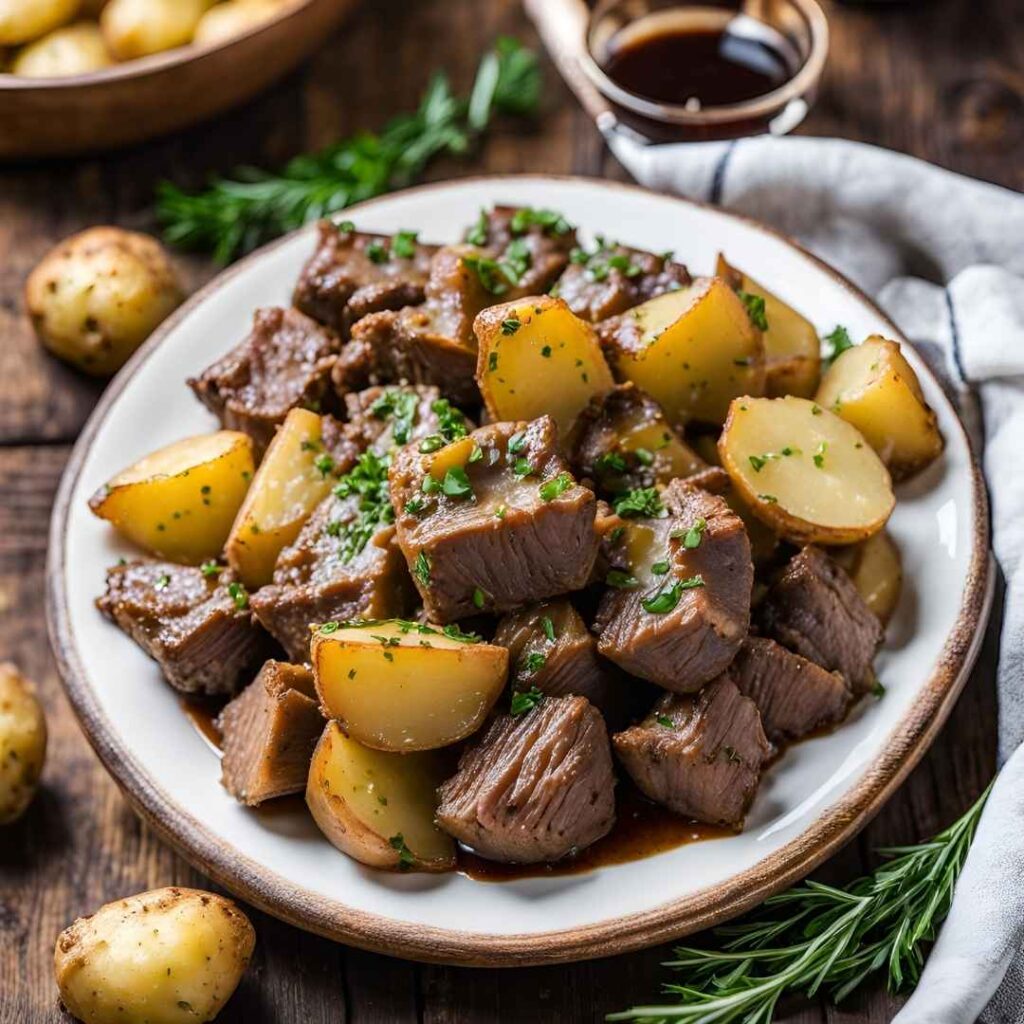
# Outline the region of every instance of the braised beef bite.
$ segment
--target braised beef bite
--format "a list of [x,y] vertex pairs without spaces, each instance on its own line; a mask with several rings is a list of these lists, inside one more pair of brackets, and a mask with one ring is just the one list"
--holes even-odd
[[317,703],[312,674],[309,669],[269,659],[246,689],[222,710],[217,721],[223,738],[222,783],[226,790],[240,802],[249,806],[257,806],[267,800],[304,791],[314,748],[325,724]]
[[756,792],[762,767],[772,751],[763,730],[757,708],[726,676],[721,676],[693,695],[664,694],[644,720],[613,737],[615,752],[633,781],[645,795],[679,815],[712,824],[722,824],[739,829]]
[[618,385],[604,396],[594,400],[579,418],[572,461],[581,476],[593,480],[602,493],[615,495],[634,489],[669,483],[673,479],[689,477],[706,469],[706,464],[668,424],[658,403],[630,383]]
[[107,571],[106,593],[96,600],[97,607],[157,662],[170,685],[183,694],[201,696],[231,696],[269,655],[273,645],[267,635],[251,616],[248,593],[229,570],[211,563],[198,568],[153,561],[136,561],[115,566]]
[[309,662],[311,624],[360,618],[387,618],[404,616],[412,606],[414,593],[403,556],[396,542],[393,512],[388,498],[387,461],[370,451],[361,456],[355,469],[342,479],[331,495],[324,499],[304,526],[295,542],[279,554],[271,583],[252,595],[252,609],[259,620],[282,645],[294,662]]
[[570,264],[556,284],[558,296],[564,299],[576,315],[595,323],[626,311],[643,302],[692,283],[686,266],[672,261],[670,253],[656,254],[610,242],[598,235],[596,248],[590,251],[577,247],[570,252]]
[[596,641],[577,610],[568,599],[563,598],[527,606],[507,614],[499,621],[493,642],[509,650],[511,685],[513,692],[529,693],[533,691],[550,696],[580,695],[587,698],[608,721],[621,722],[629,712],[631,685],[613,665],[598,654]]
[[255,311],[251,332],[239,345],[209,367],[197,378],[189,378],[187,382],[197,396],[219,419],[224,427],[245,432],[253,438],[258,451],[264,450],[290,410],[299,407],[326,412],[336,409],[337,403],[331,385],[331,373],[341,348],[340,340],[334,331],[317,323],[297,310],[272,307]]
[[726,669],[748,631],[753,574],[748,539],[742,523],[722,498],[675,480],[662,492],[652,489],[630,491],[615,502],[615,510],[624,522],[606,533],[603,551],[612,567],[604,577],[608,588],[601,600],[594,628],[599,638],[599,651],[628,672],[679,693],[693,693]]
[[350,436],[364,449],[372,449],[377,455],[385,455],[394,447],[420,441],[427,436],[439,435],[451,441],[466,434],[471,425],[462,412],[442,396],[438,388],[423,385],[374,387],[345,396]]
[[396,514],[397,536],[431,621],[446,623],[483,611],[507,611],[533,601],[578,590],[586,584],[597,554],[598,540],[595,530],[596,499],[590,490],[577,484],[557,450],[556,430],[549,416],[529,422],[490,424],[446,446],[442,438],[429,438],[400,450],[394,458],[390,475],[391,500]]
[[582,696],[540,697],[518,706],[518,712],[495,718],[485,735],[462,754],[457,773],[439,788],[438,826],[483,857],[501,862],[528,863],[556,861],[591,844],[609,832],[615,819],[614,780],[608,734],[600,714]]
[[320,322],[329,325],[346,339],[353,324],[370,313],[416,305],[422,302],[431,258],[438,247],[419,243],[415,232],[401,232],[393,236],[356,232],[350,221],[338,224],[326,220],[320,221],[317,248],[301,272],[292,301],[296,307]]
[[845,571],[819,548],[809,545],[795,555],[770,590],[759,609],[759,619],[763,632],[789,649],[829,671],[838,671],[844,676],[856,698],[868,692],[878,683],[873,668],[874,656],[884,636],[880,622],[870,610]]
[[834,724],[843,720],[851,699],[850,690],[843,676],[837,672],[829,672],[814,663],[787,650],[771,639],[749,636],[726,671],[740,691],[757,705],[766,735],[773,743],[800,738],[823,726]]

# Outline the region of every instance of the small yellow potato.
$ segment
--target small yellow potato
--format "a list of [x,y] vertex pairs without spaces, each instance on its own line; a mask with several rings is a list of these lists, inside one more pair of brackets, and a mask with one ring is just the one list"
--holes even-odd
[[168,314],[180,304],[184,294],[163,246],[148,236],[114,227],[95,227],[70,237],[50,251],[29,275],[25,291],[26,307],[41,343],[56,355],[90,374],[105,376],[115,372]]
[[214,0],[109,0],[100,15],[100,24],[108,47],[118,60],[130,60],[170,49],[190,43],[201,18]]
[[113,63],[97,24],[89,22],[80,22],[57,29],[21,50],[16,57],[11,68],[12,73],[25,77],[42,78],[64,77],[89,73],[109,66]]
[[763,299],[766,328],[761,331],[765,350],[766,384],[765,394],[769,397],[779,397],[791,394],[801,397],[812,397],[818,385],[820,373],[820,340],[814,325],[794,309],[750,277],[728,263],[723,255],[719,253],[716,272],[742,293]]
[[46,721],[33,684],[11,663],[0,663],[0,825],[10,824],[20,817],[32,801],[44,764],[47,742]]
[[451,772],[445,758],[435,752],[400,754],[369,749],[346,736],[337,722],[328,723],[313,755],[305,800],[317,825],[334,846],[362,864],[383,869],[439,872],[453,869],[455,862],[455,842],[434,824],[438,787]]
[[275,562],[282,549],[294,541],[308,517],[337,481],[330,458],[322,451],[322,418],[311,411],[297,408],[290,411],[268,447],[244,502],[239,510],[226,544],[227,561],[251,591],[271,582]]
[[288,7],[294,5],[295,0],[228,0],[213,7],[202,16],[194,33],[193,42],[197,45],[213,45],[242,34],[273,18]]
[[889,534],[883,530],[857,545],[836,550],[833,557],[848,573],[868,606],[884,625],[888,622],[898,603],[902,588],[902,564],[899,550]]
[[54,957],[55,976],[63,1003],[83,1024],[202,1024],[213,1020],[234,992],[252,956],[256,938],[251,923],[232,901],[204,891],[176,887],[153,890],[104,905],[93,915],[78,919],[57,938]]
[[113,478],[89,500],[90,509],[98,516],[109,521],[125,537],[159,557],[182,564],[197,564],[219,556],[254,476],[253,441],[243,432],[220,431],[179,441],[150,454]]
[[615,383],[592,326],[573,314],[564,300],[547,296],[527,298],[487,308],[475,318],[474,329],[478,342],[477,382],[492,421],[533,420],[546,413],[555,420],[561,439],[566,437],[580,412],[596,397],[610,390]]
[[508,649],[480,642],[454,629],[399,620],[380,620],[365,625],[329,623],[320,626],[312,639],[311,654],[317,691],[324,714],[339,721],[349,736],[370,748],[400,752],[433,749],[450,745],[476,732],[502,692],[508,677]]
[[672,425],[681,426],[691,421],[723,424],[731,400],[740,395],[762,395],[765,377],[763,340],[740,299],[729,285],[721,278],[703,278],[684,288],[657,297],[606,323],[603,334],[613,366],[622,377],[633,382],[659,402]]
[[841,545],[859,542],[883,528],[895,504],[890,476],[884,465],[857,429],[813,401],[793,396],[775,399],[742,397],[734,400],[718,444],[723,467],[754,514],[787,540],[795,544]]
[[31,42],[74,18],[78,13],[80,0],[0,0],[0,46],[11,46]]
[[944,441],[937,425],[937,417],[925,400],[917,375],[903,356],[898,343],[873,335],[859,345],[847,349],[838,356],[824,377],[816,395],[816,401],[857,427],[886,464],[895,479],[904,479],[931,463],[943,451]]

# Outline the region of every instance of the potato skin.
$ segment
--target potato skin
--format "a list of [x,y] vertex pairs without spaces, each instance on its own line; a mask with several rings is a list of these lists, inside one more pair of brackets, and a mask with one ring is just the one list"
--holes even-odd
[[37,698],[33,683],[24,677],[12,663],[0,663],[0,825],[12,823],[24,813],[33,798],[44,764],[47,742],[47,728],[44,714]]
[[28,277],[25,292],[26,306],[40,342],[54,354],[92,375],[108,376],[117,370],[165,317],[182,301],[183,291],[163,247],[151,237],[113,227],[96,227],[72,236],[50,251]]
[[12,73],[23,77],[44,78],[64,77],[89,73],[108,67],[113,63],[97,25],[89,22],[78,23],[57,29],[22,49],[15,58],[11,68]]
[[234,991],[252,955],[256,937],[251,924],[233,902],[216,895],[192,889],[164,887],[102,906],[94,915],[76,920],[57,939],[54,957],[55,976],[64,1005],[85,1024],[199,1024],[213,1020]]
[[80,0],[0,0],[0,46],[17,45],[34,40],[73,18],[78,11]]

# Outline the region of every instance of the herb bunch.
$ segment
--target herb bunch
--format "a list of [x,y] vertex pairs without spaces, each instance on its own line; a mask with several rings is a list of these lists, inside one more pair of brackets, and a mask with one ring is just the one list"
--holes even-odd
[[711,934],[722,942],[715,948],[677,947],[676,958],[665,965],[686,972],[686,984],[667,984],[664,990],[678,1001],[639,1006],[609,1016],[607,1020],[655,1024],[714,1022],[718,1024],[770,1024],[780,996],[799,991],[811,997],[824,990],[838,1003],[872,974],[885,969],[891,991],[915,985],[924,963],[923,945],[931,941],[950,907],[953,892],[991,786],[959,820],[927,843],[881,851],[891,859],[843,890],[809,880],[766,901],[760,909],[738,923],[717,928]]
[[361,133],[314,154],[297,156],[277,174],[250,167],[239,168],[232,178],[217,178],[203,191],[190,195],[168,181],[159,185],[156,211],[168,242],[182,247],[210,251],[222,263],[303,224],[415,181],[434,157],[444,154],[458,156],[467,153],[495,115],[532,116],[538,109],[541,81],[537,55],[514,40],[503,36],[482,59],[469,97],[456,97],[445,74],[435,73],[414,113],[393,119],[379,134]]

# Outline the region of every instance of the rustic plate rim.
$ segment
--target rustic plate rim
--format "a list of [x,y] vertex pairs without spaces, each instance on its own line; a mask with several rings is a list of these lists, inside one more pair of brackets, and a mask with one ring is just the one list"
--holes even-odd
[[[892,726],[886,745],[874,766],[824,815],[819,815],[800,835],[761,862],[725,882],[655,908],[572,929],[501,936],[425,926],[350,908],[292,883],[206,831],[205,826],[148,779],[102,713],[85,678],[70,627],[65,586],[65,543],[71,498],[89,448],[114,402],[175,326],[230,279],[305,229],[308,225],[262,247],[215,276],[171,315],[133,356],[108,386],[86,423],[63,472],[53,506],[46,572],[46,613],[50,639],[65,691],[89,743],[136,813],[192,865],[241,899],[299,928],[371,951],[428,962],[494,967],[545,964],[616,955],[669,941],[733,917],[803,877],[851,839],[880,809],[925,753],[955,703],[980,649],[993,591],[987,493],[975,450],[954,406],[955,419],[968,453],[972,490],[973,531],[971,558],[957,620],[946,639],[935,668],[911,709]],[[861,289],[794,239],[754,219],[702,201],[657,193],[636,185],[583,176],[533,173],[480,175],[417,186],[360,203],[349,210],[364,210],[397,194],[422,193],[473,182],[552,181],[641,194],[709,211],[742,222],[798,251],[874,312],[900,342],[914,348],[885,313]],[[941,387],[926,363],[923,371]]]

